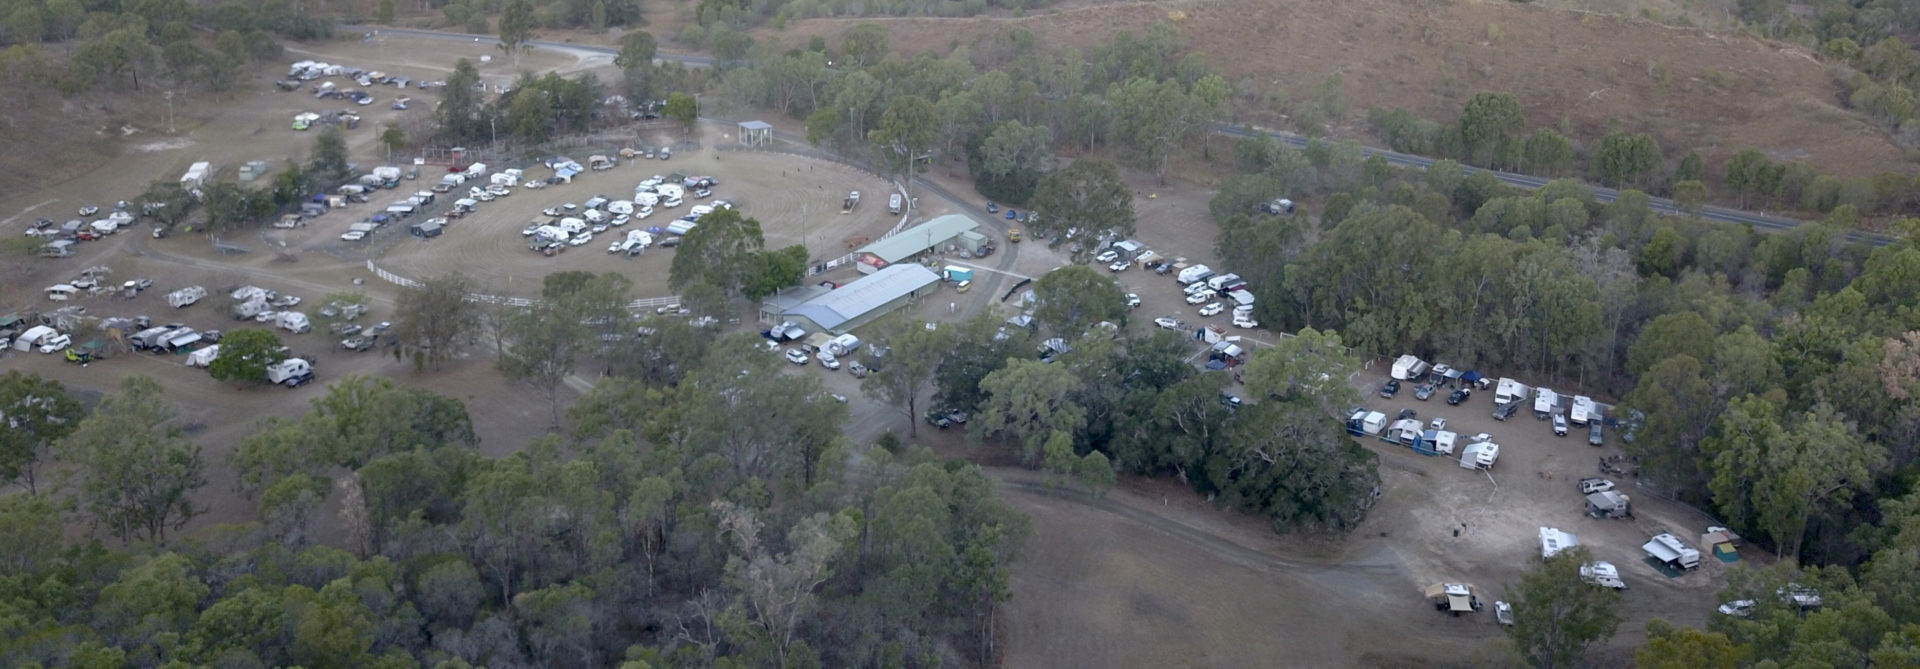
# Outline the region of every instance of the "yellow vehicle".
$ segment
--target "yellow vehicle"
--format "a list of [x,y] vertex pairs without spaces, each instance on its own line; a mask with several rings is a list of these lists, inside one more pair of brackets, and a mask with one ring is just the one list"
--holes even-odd
[[1007,240],[1011,243],[1019,243],[1021,240],[1021,232],[1017,229],[1009,229],[1007,232]]
[[955,288],[957,293],[964,293],[969,291],[971,286],[971,281],[961,281],[956,283]]

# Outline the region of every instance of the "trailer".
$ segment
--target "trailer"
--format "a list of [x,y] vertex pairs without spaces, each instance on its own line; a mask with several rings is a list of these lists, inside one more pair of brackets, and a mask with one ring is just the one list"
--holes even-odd
[[1582,565],[1580,572],[1581,579],[1587,583],[1617,590],[1624,590],[1628,587],[1621,578],[1615,565],[1605,561],[1593,561]]
[[1532,388],[1511,378],[1503,378],[1498,381],[1495,398],[1496,404],[1503,405],[1528,399],[1531,395]]
[[1552,527],[1540,527],[1539,532],[1542,559],[1548,559],[1563,551],[1580,545],[1578,538],[1574,535]]
[[284,385],[290,388],[302,385],[310,381],[314,378],[313,366],[304,359],[296,358],[290,358],[273,364],[267,368],[266,377],[269,382],[278,385]]
[[176,309],[190,306],[206,296],[207,292],[205,288],[196,285],[176,290],[168,294],[167,299],[168,305]]
[[1349,417],[1347,421],[1348,433],[1353,436],[1378,435],[1385,427],[1386,415],[1380,412],[1357,409]]
[[206,161],[194,162],[180,180],[182,186],[188,188],[196,188],[202,186],[207,178],[211,175],[211,163]]
[[1700,563],[1700,551],[1686,544],[1676,536],[1670,533],[1663,533],[1654,536],[1642,547],[1645,552],[1656,560],[1671,567],[1686,570],[1698,569]]
[[213,344],[195,351],[188,355],[185,364],[189,367],[205,368],[210,366],[212,362],[218,355],[220,348],[219,344]]
[[1499,455],[1500,446],[1490,441],[1477,441],[1462,448],[1459,466],[1465,469],[1493,469]]
[[1598,406],[1590,397],[1577,395],[1573,397],[1571,408],[1569,412],[1569,418],[1574,425],[1586,425],[1590,422],[1601,418]]
[[1543,387],[1538,389],[1534,397],[1533,412],[1537,419],[1544,420],[1557,413],[1558,401],[1559,397],[1555,391]]
[[1629,496],[1614,490],[1604,490],[1588,494],[1585,498],[1587,515],[1597,519],[1624,519],[1632,517],[1630,500]]
[[1416,380],[1426,375],[1430,367],[1427,363],[1416,356],[1410,355],[1403,355],[1396,359],[1391,368],[1391,378],[1404,381],[1409,380]]

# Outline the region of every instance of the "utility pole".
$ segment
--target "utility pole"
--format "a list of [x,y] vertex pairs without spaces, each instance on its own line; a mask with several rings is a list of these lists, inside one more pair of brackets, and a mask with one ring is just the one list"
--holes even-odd
[[174,121],[173,104],[174,90],[166,90],[163,95],[167,105],[167,118],[170,134],[177,133]]

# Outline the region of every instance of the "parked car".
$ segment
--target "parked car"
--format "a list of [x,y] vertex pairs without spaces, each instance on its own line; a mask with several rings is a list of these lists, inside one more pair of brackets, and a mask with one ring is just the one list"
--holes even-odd
[[935,411],[930,411],[925,414],[925,421],[934,426],[943,430],[949,428],[953,424],[950,418],[942,413]]
[[1095,257],[1095,261],[1102,263],[1112,263],[1119,259],[1119,255],[1117,251],[1109,250],[1101,253]]
[[1569,431],[1568,421],[1564,414],[1555,413],[1552,417],[1552,423],[1555,436],[1562,437],[1566,437]]
[[1746,618],[1751,616],[1755,608],[1756,604],[1755,600],[1745,599],[1731,601],[1724,603],[1717,608],[1718,613],[1734,617]]
[[1588,444],[1598,447],[1604,445],[1604,438],[1602,425],[1599,421],[1596,420],[1589,422]]
[[1380,389],[1380,397],[1390,399],[1396,396],[1401,389],[1401,381],[1391,379]]
[[1589,477],[1579,480],[1579,491],[1584,495],[1614,490],[1617,486],[1614,482],[1608,479],[1597,477]]
[[348,350],[359,351],[365,351],[370,349],[374,342],[374,338],[362,334],[352,336],[342,340],[341,343],[342,347]]
[[992,213],[998,213],[1000,209],[996,202],[990,201],[986,205],[986,211],[991,214]]
[[1435,431],[1442,431],[1446,429],[1448,422],[1446,418],[1442,417],[1434,417],[1429,424],[1429,429]]
[[1158,317],[1153,320],[1155,325],[1164,329],[1173,330],[1178,330],[1182,328],[1182,324],[1179,320],[1169,317]]
[[1201,317],[1211,317],[1219,314],[1224,311],[1224,306],[1219,302],[1213,302],[1202,307],[1198,312]]
[[1417,386],[1414,395],[1416,399],[1424,401],[1429,399],[1436,392],[1437,388],[1434,383],[1430,382]]
[[836,356],[823,350],[816,356],[821,365],[829,370],[839,370],[841,365]]
[[1450,405],[1458,405],[1470,398],[1472,393],[1471,389],[1465,387],[1454,390],[1448,397],[1446,402]]
[[1129,308],[1138,308],[1141,304],[1140,297],[1134,293],[1126,293],[1126,303]]
[[806,353],[798,349],[788,349],[784,356],[792,363],[798,365],[805,365],[809,362]]
[[1198,305],[1206,303],[1215,297],[1205,292],[1196,292],[1188,295],[1185,302],[1190,305]]
[[1230,407],[1234,407],[1236,408],[1242,406],[1243,402],[1242,398],[1232,394],[1223,391],[1221,395],[1221,400]]
[[1017,215],[1017,210],[1013,209],[1007,209],[1005,215],[1005,220],[1015,220]]
[[1493,418],[1497,420],[1504,421],[1511,417],[1519,408],[1521,402],[1515,401],[1499,405],[1496,408],[1492,413]]

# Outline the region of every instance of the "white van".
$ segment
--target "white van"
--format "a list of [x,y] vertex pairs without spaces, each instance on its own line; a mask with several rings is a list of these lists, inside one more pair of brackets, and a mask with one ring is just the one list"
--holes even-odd
[[614,214],[626,214],[631,215],[634,211],[634,202],[626,200],[616,200],[608,203],[606,207],[607,211]]
[[660,203],[661,206],[670,208],[679,206],[683,203],[682,198],[676,195],[674,196],[669,196]]

